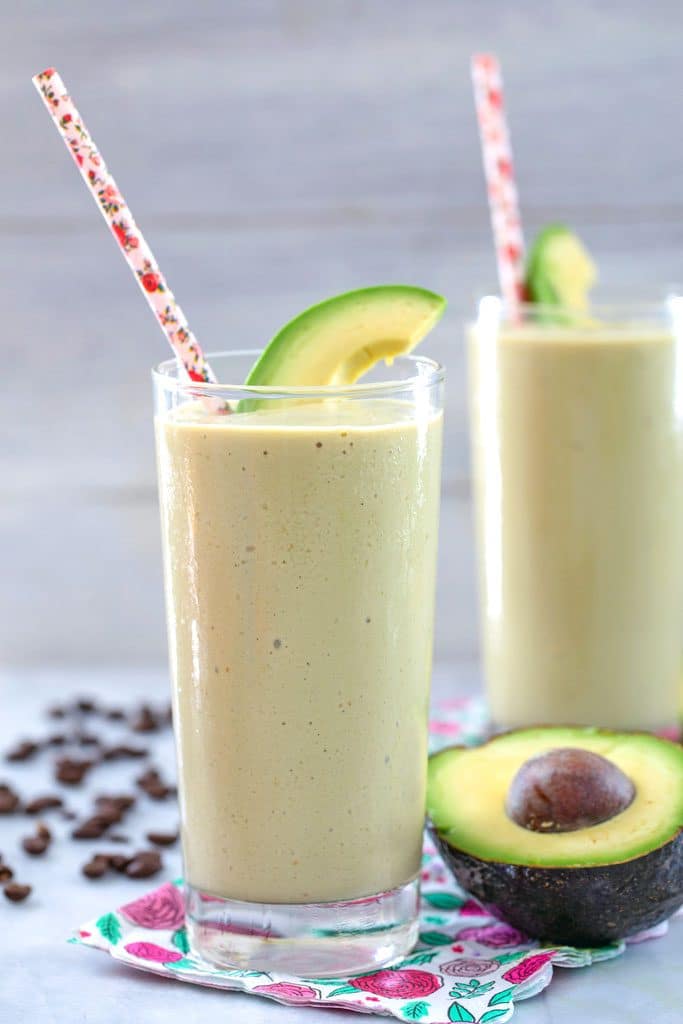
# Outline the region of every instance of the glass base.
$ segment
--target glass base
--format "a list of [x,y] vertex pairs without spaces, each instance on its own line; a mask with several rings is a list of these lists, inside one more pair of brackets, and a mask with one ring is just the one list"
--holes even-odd
[[220,898],[187,884],[185,890],[188,937],[193,950],[205,960],[221,968],[246,970],[279,971],[305,977],[336,977],[372,970],[408,953],[414,947],[418,934],[419,881],[415,878],[401,887],[376,895],[353,900],[313,904],[261,904]]

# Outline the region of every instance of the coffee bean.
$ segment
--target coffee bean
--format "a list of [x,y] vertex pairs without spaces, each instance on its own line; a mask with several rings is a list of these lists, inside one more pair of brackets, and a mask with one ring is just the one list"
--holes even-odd
[[46,739],[45,744],[49,746],[63,746],[67,741],[67,736],[62,733],[53,733]]
[[79,824],[71,833],[71,838],[79,840],[87,840],[99,838],[104,834],[109,826],[110,822],[106,819],[99,816],[92,816]]
[[42,822],[38,822],[36,828],[36,835],[47,840],[49,843],[52,839],[52,834],[47,826]]
[[148,757],[149,752],[148,748],[140,747],[134,747],[130,745],[122,744],[103,749],[102,760],[107,761],[117,760],[130,758],[133,759]]
[[132,857],[121,854],[112,853],[106,855],[110,866],[114,870],[120,873],[125,872],[128,865],[132,861]]
[[74,734],[73,740],[80,746],[95,746],[100,745],[100,740],[96,735],[82,732],[78,732]]
[[139,787],[144,789],[150,785],[157,785],[161,783],[161,779],[158,770],[150,768],[148,769],[142,774],[136,778],[136,782]]
[[58,782],[71,785],[77,785],[81,783],[88,771],[92,768],[94,761],[85,759],[67,758],[61,758],[56,761],[55,768],[55,776]]
[[47,712],[48,716],[54,719],[62,719],[66,716],[66,712],[65,708],[59,705],[54,705],[49,708]]
[[29,740],[18,742],[16,746],[6,753],[5,758],[8,762],[21,762],[30,759],[39,749],[38,744]]
[[77,700],[75,704],[77,710],[83,713],[93,713],[96,709],[96,704],[94,700],[88,697],[84,697]]
[[140,732],[156,732],[159,728],[159,723],[156,716],[148,705],[142,705],[137,714],[131,722],[131,727],[133,731]]
[[178,840],[179,836],[178,831],[174,832],[148,832],[146,835],[147,840],[152,843],[159,846],[169,846],[173,844]]
[[117,707],[107,709],[104,713],[106,718],[113,721],[120,721],[125,719],[125,714],[122,709]]
[[0,784],[0,814],[8,814],[17,810],[20,803],[19,798],[15,791],[5,784]]
[[49,843],[49,839],[37,835],[26,837],[22,840],[22,847],[27,853],[33,856],[41,855],[47,850]]
[[117,808],[123,812],[134,806],[136,799],[134,795],[124,794],[110,795],[106,794],[102,794],[95,798],[95,803],[98,807],[103,804],[107,806],[112,806]]
[[151,799],[158,800],[163,800],[173,793],[172,788],[161,784],[152,784],[147,786],[145,792]]
[[116,804],[105,802],[98,802],[96,806],[96,817],[109,825],[120,822],[123,816],[123,812]]
[[10,882],[4,886],[4,894],[7,899],[14,902],[19,902],[25,899],[32,892],[32,887],[28,885],[22,885],[14,882]]
[[25,805],[24,811],[28,814],[37,814],[50,809],[62,807],[63,801],[61,797],[49,795],[35,798]]
[[12,868],[8,865],[1,863],[0,866],[0,883],[3,883],[12,879],[14,874]]
[[158,771],[155,769],[149,769],[136,779],[137,784],[151,799],[162,800],[175,793],[175,787],[169,786],[163,783]]
[[134,854],[130,862],[126,867],[125,872],[128,877],[135,878],[147,878],[153,876],[161,870],[162,866],[161,856],[157,851],[152,850],[148,851],[141,851]]
[[99,878],[105,874],[109,867],[108,859],[97,855],[81,867],[82,874],[91,879]]

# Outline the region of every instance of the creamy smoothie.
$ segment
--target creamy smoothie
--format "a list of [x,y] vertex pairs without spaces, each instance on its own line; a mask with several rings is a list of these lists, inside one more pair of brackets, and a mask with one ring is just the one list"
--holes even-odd
[[495,723],[505,727],[537,723],[583,723],[614,727],[656,729],[677,722],[683,622],[683,352],[672,334],[657,326],[573,327],[529,326],[486,329],[480,325],[469,334],[470,394],[475,505],[479,552],[482,631],[488,692]]
[[156,428],[186,879],[192,886],[226,898],[267,903],[305,903],[349,899],[390,890],[414,877],[419,870],[424,812],[428,697],[431,662],[441,447],[441,416],[406,401],[381,399],[293,403],[226,416],[210,416],[196,403],[157,417]]

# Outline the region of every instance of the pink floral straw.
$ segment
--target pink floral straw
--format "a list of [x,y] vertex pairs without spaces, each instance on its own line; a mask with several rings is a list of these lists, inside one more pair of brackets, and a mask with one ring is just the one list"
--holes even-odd
[[500,288],[511,315],[517,319],[519,315],[519,303],[525,300],[524,275],[524,242],[508,127],[505,115],[501,70],[498,60],[493,54],[474,54],[471,60],[471,68],[476,108],[494,240]]
[[137,226],[131,212],[96,147],[61,78],[54,68],[49,68],[32,79],[56,125],[84,180],[111,230],[149,305],[167,337],[177,358],[192,381],[214,383],[216,379],[181,309],[162,274],[149,246]]

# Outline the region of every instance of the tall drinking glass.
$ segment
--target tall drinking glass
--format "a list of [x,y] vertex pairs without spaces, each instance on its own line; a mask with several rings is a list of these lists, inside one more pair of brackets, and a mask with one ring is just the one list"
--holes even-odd
[[588,317],[569,310],[528,306],[516,322],[508,318],[500,300],[490,297],[481,301],[477,321],[468,329],[470,406],[475,507],[479,554],[480,604],[486,679],[493,719],[500,728],[538,723],[589,724],[618,728],[670,729],[678,723],[683,624],[683,298],[672,297],[657,304],[596,306]]
[[[426,778],[428,697],[431,663],[440,475],[443,372],[438,365],[423,357],[404,357],[361,384],[345,388],[264,388],[200,385],[179,380],[175,361],[164,362],[154,373],[157,448],[170,656],[178,761],[187,910],[191,944],[208,961],[243,968],[279,968],[306,975],[333,975],[373,968],[407,951],[415,941]],[[221,381],[244,380],[258,353],[236,352],[209,356]],[[229,403],[234,412],[224,416],[206,397]]]

